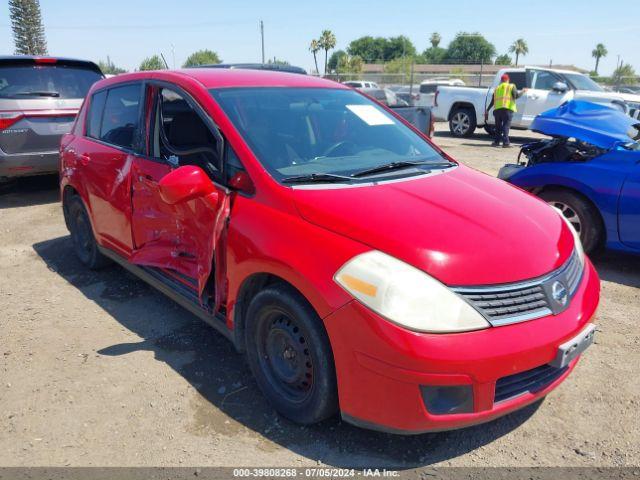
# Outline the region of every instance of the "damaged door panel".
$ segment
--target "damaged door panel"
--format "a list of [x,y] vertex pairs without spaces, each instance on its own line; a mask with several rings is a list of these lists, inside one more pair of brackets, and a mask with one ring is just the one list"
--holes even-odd
[[[209,280],[217,260],[217,245],[222,235],[229,212],[228,191],[214,182],[221,170],[219,151],[222,139],[214,134],[186,94],[158,85],[148,85],[147,90],[148,107],[147,118],[147,158],[136,159],[132,185],[133,233],[136,249],[131,259],[132,263],[163,269],[196,290],[202,304],[209,302],[218,286]],[[192,168],[183,170],[184,166],[197,167],[208,183],[211,194],[190,197],[176,201],[169,201],[162,196],[161,182],[172,172],[198,173]],[[218,308],[222,300],[216,298]],[[204,292],[207,285],[210,291]]]

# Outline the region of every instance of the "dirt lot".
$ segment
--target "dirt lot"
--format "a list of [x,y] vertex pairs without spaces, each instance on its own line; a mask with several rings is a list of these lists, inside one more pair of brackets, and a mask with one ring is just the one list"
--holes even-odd
[[[602,279],[603,297],[598,316],[600,336],[570,378],[543,402],[489,424],[465,430],[404,438],[361,430],[334,419],[312,428],[302,428],[278,417],[260,395],[243,360],[221,336],[145,284],[115,266],[97,273],[85,270],[74,257],[57,200],[56,178],[23,181],[0,194],[0,465],[80,466],[101,465],[296,466],[300,465],[423,467],[431,465],[482,466],[577,466],[640,465],[640,333],[640,258],[610,254],[596,262]],[[514,160],[518,150],[491,149],[486,135],[458,141],[439,131],[435,140],[456,158],[494,176],[503,163]],[[532,135],[515,138],[517,144]]]

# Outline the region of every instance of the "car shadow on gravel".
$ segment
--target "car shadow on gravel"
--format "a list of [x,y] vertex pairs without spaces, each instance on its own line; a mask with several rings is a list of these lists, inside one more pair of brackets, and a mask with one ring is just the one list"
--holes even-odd
[[636,288],[640,288],[640,256],[616,252],[608,251],[599,256],[591,258],[601,279],[607,281]]
[[47,204],[59,201],[59,181],[57,175],[47,175],[45,176],[40,176],[20,178],[6,183],[0,183],[0,210],[3,209]]
[[294,424],[276,414],[261,395],[242,356],[237,353],[231,343],[204,323],[120,267],[113,266],[97,272],[86,269],[73,254],[70,238],[66,236],[34,244],[33,248],[51,270],[55,272],[106,311],[124,327],[144,340],[137,342],[116,344],[100,349],[97,353],[106,357],[127,355],[139,351],[152,351],[156,360],[164,362],[193,386],[199,394],[185,416],[185,428],[194,434],[204,436],[215,434],[232,437],[245,433],[256,432],[267,449],[270,441],[312,460],[336,467],[355,468],[373,467],[403,469],[420,467],[451,459],[490,443],[517,428],[533,415],[542,402],[537,402],[519,411],[489,423],[457,431],[407,436],[380,433],[353,427],[336,417],[317,425],[306,427]]

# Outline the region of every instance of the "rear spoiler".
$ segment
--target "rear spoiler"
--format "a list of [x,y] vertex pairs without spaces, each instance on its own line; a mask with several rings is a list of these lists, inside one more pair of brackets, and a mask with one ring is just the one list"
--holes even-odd
[[92,70],[102,75],[102,72],[98,66],[98,65],[91,61],[78,59],[52,57],[44,56],[0,56],[0,67],[5,66],[45,65],[82,68]]

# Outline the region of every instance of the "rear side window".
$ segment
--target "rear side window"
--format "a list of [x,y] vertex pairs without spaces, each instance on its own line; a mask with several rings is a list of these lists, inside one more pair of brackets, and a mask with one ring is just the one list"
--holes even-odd
[[100,137],[100,129],[107,93],[106,91],[101,91],[92,96],[89,109],[87,128],[87,136],[99,139]]
[[141,94],[141,86],[135,84],[110,89],[107,94],[102,117],[99,139],[107,143],[129,149],[133,148],[139,124],[139,117]]
[[73,66],[55,65],[9,65],[0,67],[0,98],[23,99],[49,97],[65,99],[83,99],[93,84],[104,77],[92,69]]
[[527,77],[525,72],[509,72],[510,82],[511,83],[515,84],[517,89],[519,90],[523,89],[527,87]]
[[436,84],[424,84],[420,85],[420,93],[427,94],[434,93],[437,89],[438,85]]

